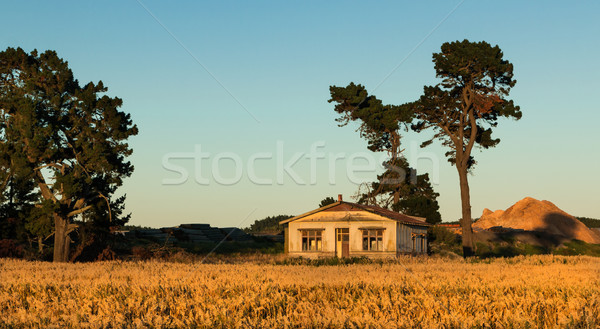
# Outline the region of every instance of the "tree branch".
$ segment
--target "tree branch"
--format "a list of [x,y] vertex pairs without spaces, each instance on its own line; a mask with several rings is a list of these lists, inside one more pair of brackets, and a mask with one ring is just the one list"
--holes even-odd
[[58,201],[55,196],[49,188],[42,174],[39,170],[36,170],[35,173],[36,179],[39,187],[41,191],[42,195],[45,199],[55,201],[53,202],[58,202]]
[[107,203],[109,219],[109,222],[112,222],[112,216],[111,207],[109,201],[109,200],[106,196],[101,193],[99,193],[100,196],[105,199],[106,203]]
[[81,198],[79,199],[75,202],[75,203],[73,207],[74,209],[78,209],[82,207],[85,201],[85,198]]
[[474,110],[472,109],[471,109],[468,114],[470,122],[471,128],[470,138],[465,151],[467,158],[469,157],[472,149],[476,141],[477,131],[476,119],[474,114]]
[[61,170],[64,166],[64,164],[59,165],[58,163],[52,163],[44,165],[34,168],[34,171],[36,171],[40,170],[44,168],[51,167],[53,167],[59,170]]
[[67,217],[72,217],[80,214],[92,208],[92,206],[90,205],[85,207],[84,207],[77,210],[72,211],[67,214]]
[[447,125],[443,124],[439,124],[438,126],[448,135],[456,146],[457,148],[459,145],[459,139],[449,130]]
[[10,172],[10,168],[5,179],[3,183],[2,184],[2,188],[1,186],[0,191],[4,191],[4,190],[8,184],[8,181],[9,183],[11,176],[12,178],[12,174]]

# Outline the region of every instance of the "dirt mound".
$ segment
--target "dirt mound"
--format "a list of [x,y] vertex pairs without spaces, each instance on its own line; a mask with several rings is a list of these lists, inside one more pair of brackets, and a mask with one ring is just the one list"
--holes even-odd
[[563,236],[570,239],[578,239],[589,243],[600,244],[600,237],[574,217],[561,210],[557,206],[550,202],[545,200],[541,201],[528,196],[504,211],[500,210],[493,212],[485,208],[481,217],[473,226],[474,228],[487,229],[494,227],[500,227],[530,231],[536,231]]

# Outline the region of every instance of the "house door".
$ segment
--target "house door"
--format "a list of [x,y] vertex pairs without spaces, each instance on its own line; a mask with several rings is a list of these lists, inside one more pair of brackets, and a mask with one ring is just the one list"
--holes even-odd
[[338,228],[335,230],[336,236],[336,256],[340,258],[345,257],[349,257],[349,228]]

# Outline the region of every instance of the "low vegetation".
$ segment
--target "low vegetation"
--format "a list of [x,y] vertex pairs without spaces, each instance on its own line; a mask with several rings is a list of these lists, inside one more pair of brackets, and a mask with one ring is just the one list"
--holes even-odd
[[487,327],[491,324],[503,328],[551,328],[556,327],[593,328],[600,325],[600,259],[591,257],[538,256],[468,261],[436,257],[407,257],[388,262],[356,262],[340,266],[311,266],[307,264],[262,263],[222,264],[181,263],[153,261],[137,262],[101,262],[81,264],[30,262],[19,260],[0,260],[0,327],[13,328],[78,327],[153,327],[157,328],[176,327],[274,327],[301,328],[332,327],[435,327],[458,328]]
[[562,255],[586,255],[600,257],[600,245],[594,244],[589,244],[582,241],[575,240],[566,243],[562,246],[554,251],[555,254]]
[[[543,245],[528,243],[521,241],[510,234],[498,234],[499,241],[483,241],[476,242],[475,255],[481,259],[489,258],[508,257],[551,254],[558,255],[583,255],[600,257],[600,245],[587,243],[583,241],[574,240],[554,245],[550,243],[547,245]],[[445,227],[437,226],[433,226],[428,230],[430,253],[444,256],[451,255],[462,256],[461,242],[461,236],[452,232]]]

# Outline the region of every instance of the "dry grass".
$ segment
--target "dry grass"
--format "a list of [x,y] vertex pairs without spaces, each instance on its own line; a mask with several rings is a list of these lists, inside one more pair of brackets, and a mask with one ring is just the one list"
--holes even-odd
[[337,266],[276,265],[248,263],[240,264],[214,264],[149,262],[107,262],[87,264],[58,264],[0,259],[0,327],[112,327],[208,327],[407,327],[464,328],[480,327],[515,328],[534,327],[547,328],[562,327],[597,328],[600,323],[600,259],[588,257],[534,256],[492,260],[488,262],[468,262],[438,258],[401,258],[398,263],[364,264]]

